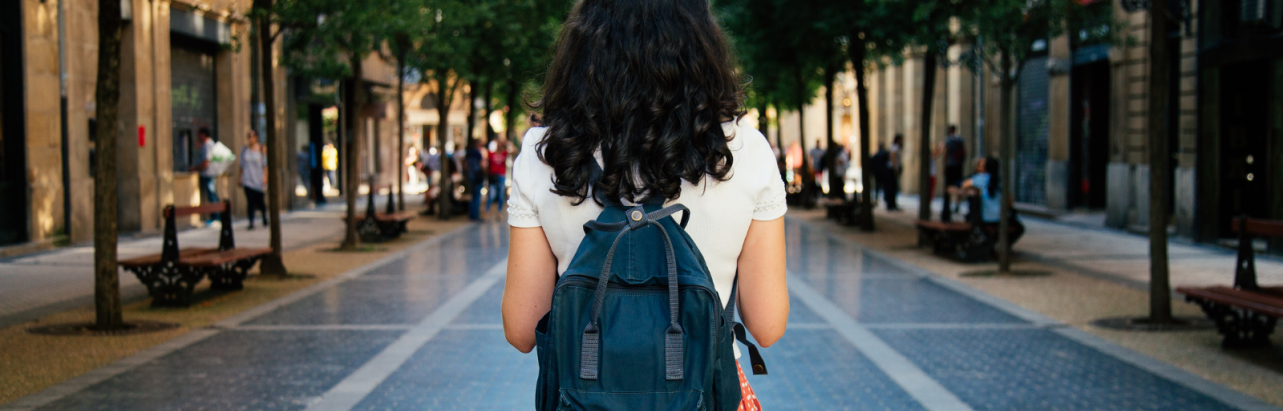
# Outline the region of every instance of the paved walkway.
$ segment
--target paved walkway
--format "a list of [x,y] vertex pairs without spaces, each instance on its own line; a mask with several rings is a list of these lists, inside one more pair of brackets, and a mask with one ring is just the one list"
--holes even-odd
[[[213,409],[308,410],[530,409],[534,399],[536,357],[511,350],[503,337],[499,312],[507,244],[507,226],[490,222],[433,239],[378,262],[154,348],[10,404],[0,410],[182,410]],[[830,236],[792,218],[787,228],[792,306],[788,335],[764,352],[771,375],[749,377],[766,410],[896,409],[961,410],[1095,409],[1273,409],[1260,402],[978,292]]]
[[[93,287],[93,245],[88,244],[49,251],[0,261],[0,327],[21,323],[48,314],[92,303]],[[340,218],[346,206],[340,199],[318,209],[283,213],[281,219],[283,236],[281,245],[287,251],[331,239],[341,234],[344,227]],[[160,252],[163,238],[158,234],[139,238],[122,237],[118,245],[119,258],[123,259]],[[180,231],[178,236],[180,247],[217,247],[219,239],[219,228],[196,228]],[[234,234],[237,245],[243,247],[268,247],[270,231],[262,227],[252,231],[246,230],[247,220],[239,219],[234,221]],[[126,299],[146,296],[145,287],[130,273],[122,271],[120,275],[122,294]],[[407,207],[421,203],[421,196],[407,196]],[[386,204],[386,196],[376,196],[376,204],[381,207]],[[364,210],[364,196],[357,208]]]

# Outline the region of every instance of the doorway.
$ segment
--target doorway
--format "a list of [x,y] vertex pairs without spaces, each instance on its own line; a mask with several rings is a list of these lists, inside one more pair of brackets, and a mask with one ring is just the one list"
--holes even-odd
[[19,243],[27,241],[27,182],[25,168],[25,144],[23,76],[22,25],[21,2],[4,2],[0,7],[0,73],[0,197],[5,200],[0,202],[0,246]]
[[1106,207],[1107,166],[1109,161],[1110,65],[1109,60],[1101,60],[1074,67],[1071,79],[1070,164],[1069,171],[1068,200],[1070,208],[1102,209]]
[[1221,86],[1220,201],[1217,225],[1220,237],[1233,237],[1230,227],[1231,219],[1243,215],[1259,218],[1275,218],[1271,210],[1273,181],[1278,159],[1271,155],[1275,138],[1270,138],[1271,105],[1281,103],[1271,100],[1271,91],[1275,82],[1283,79],[1271,79],[1270,61],[1264,60],[1224,66],[1222,70]]

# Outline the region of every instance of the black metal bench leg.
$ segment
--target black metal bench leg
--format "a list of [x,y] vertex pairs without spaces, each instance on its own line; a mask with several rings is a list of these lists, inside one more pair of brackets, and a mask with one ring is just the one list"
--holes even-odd
[[225,264],[219,267],[212,267],[209,273],[211,284],[211,289],[223,291],[236,291],[243,290],[244,286],[243,281],[248,277],[248,273],[259,260],[259,257],[240,260]]
[[153,273],[152,281],[148,288],[153,299],[152,306],[169,306],[183,307],[191,305],[191,297],[195,287],[201,280],[205,274],[202,270],[170,264],[163,264],[152,267]]
[[367,218],[360,221],[357,228],[358,234],[362,242],[369,242],[371,243],[383,241],[383,235],[378,223],[372,218]]
[[1227,349],[1240,348],[1259,348],[1271,346],[1269,338],[1278,322],[1276,318],[1258,314],[1254,312],[1199,298],[1187,297],[1187,301],[1198,303],[1205,313],[1215,322],[1219,332],[1223,337],[1222,346]]

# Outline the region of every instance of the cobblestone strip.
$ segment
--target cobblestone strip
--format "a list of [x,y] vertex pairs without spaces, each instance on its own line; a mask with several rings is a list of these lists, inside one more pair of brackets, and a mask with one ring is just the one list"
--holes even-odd
[[963,402],[901,354],[892,348],[803,281],[791,276],[787,282],[791,293],[827,322],[841,335],[859,350],[882,371],[927,410],[969,411],[973,409]]
[[0,411],[30,411],[68,396],[146,363],[205,339],[219,333],[219,331],[204,329],[190,332],[174,339],[81,375],[36,393],[4,405],[0,405]]
[[428,342],[472,304],[503,278],[506,272],[507,259],[505,259],[452,297],[416,326],[408,331],[385,349],[327,392],[316,402],[309,405],[307,411],[348,411],[354,407]]

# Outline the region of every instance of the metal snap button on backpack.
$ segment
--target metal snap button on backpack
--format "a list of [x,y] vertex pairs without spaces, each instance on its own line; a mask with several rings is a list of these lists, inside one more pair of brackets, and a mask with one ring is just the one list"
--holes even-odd
[[630,218],[634,221],[639,221],[643,218],[643,214],[640,210],[635,210],[631,212]]

